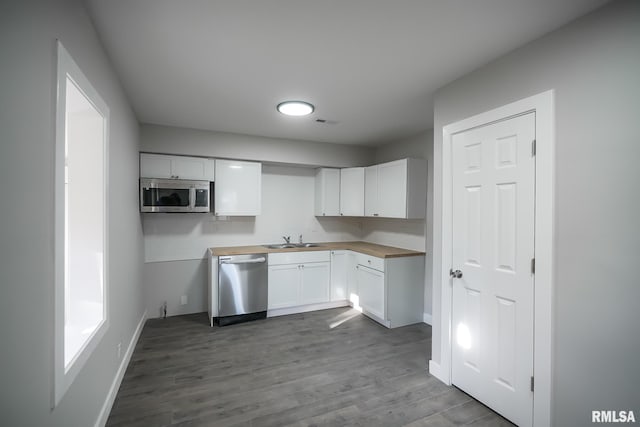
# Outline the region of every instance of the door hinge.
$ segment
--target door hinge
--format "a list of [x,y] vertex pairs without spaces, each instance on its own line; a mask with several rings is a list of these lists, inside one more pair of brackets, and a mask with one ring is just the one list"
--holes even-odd
[[530,378],[530,388],[531,392],[534,392],[534,378],[532,375]]
[[535,274],[535,258],[532,258],[531,261],[531,274]]
[[532,142],[532,156],[535,156],[536,154],[536,142],[535,138]]

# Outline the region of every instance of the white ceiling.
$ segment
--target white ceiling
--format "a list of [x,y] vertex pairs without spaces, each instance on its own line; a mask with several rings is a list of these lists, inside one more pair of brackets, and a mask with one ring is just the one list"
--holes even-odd
[[[217,0],[87,0],[93,20],[141,122],[282,138],[354,144],[375,145],[413,135],[433,127],[433,92],[447,83],[607,2],[606,0]],[[276,104],[287,99],[300,99],[314,103],[316,110],[310,117],[296,118],[282,116],[276,110]],[[326,119],[326,124],[317,123],[315,119]]]

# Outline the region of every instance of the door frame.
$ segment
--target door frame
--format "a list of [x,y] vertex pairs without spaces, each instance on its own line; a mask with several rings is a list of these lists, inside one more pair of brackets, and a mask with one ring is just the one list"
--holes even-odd
[[442,166],[442,210],[441,269],[440,278],[434,277],[441,288],[441,320],[440,324],[441,354],[440,363],[429,361],[429,372],[445,383],[451,386],[452,328],[452,281],[448,274],[452,264],[452,169],[452,136],[467,130],[531,112],[536,112],[535,127],[536,140],[535,191],[535,226],[534,348],[533,361],[534,365],[535,389],[533,403],[533,426],[547,426],[551,424],[551,405],[553,326],[553,307],[552,292],[553,288],[554,212],[554,163],[555,141],[554,104],[554,91],[550,90],[450,124],[443,127]]

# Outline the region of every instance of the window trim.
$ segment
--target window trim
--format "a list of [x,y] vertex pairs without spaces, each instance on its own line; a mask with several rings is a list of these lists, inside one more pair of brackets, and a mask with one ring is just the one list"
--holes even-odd
[[[89,81],[59,40],[57,40],[57,59],[54,167],[54,316],[53,374],[52,409],[57,406],[89,358],[102,340],[110,325],[109,308],[109,228],[108,204],[109,186],[109,160],[108,156],[110,113],[108,106]],[[67,76],[71,79],[77,88],[85,95],[87,99],[104,118],[103,145],[104,212],[103,231],[104,258],[103,271],[103,320],[85,343],[65,370],[64,349],[65,280],[64,276],[65,266],[65,156],[66,118],[66,98]]]

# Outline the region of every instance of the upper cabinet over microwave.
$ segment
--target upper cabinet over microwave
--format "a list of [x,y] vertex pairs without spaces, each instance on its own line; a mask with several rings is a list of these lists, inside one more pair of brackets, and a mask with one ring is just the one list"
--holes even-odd
[[214,181],[214,160],[212,159],[198,157],[176,156],[142,153],[140,155],[140,178],[151,178],[174,179]]

